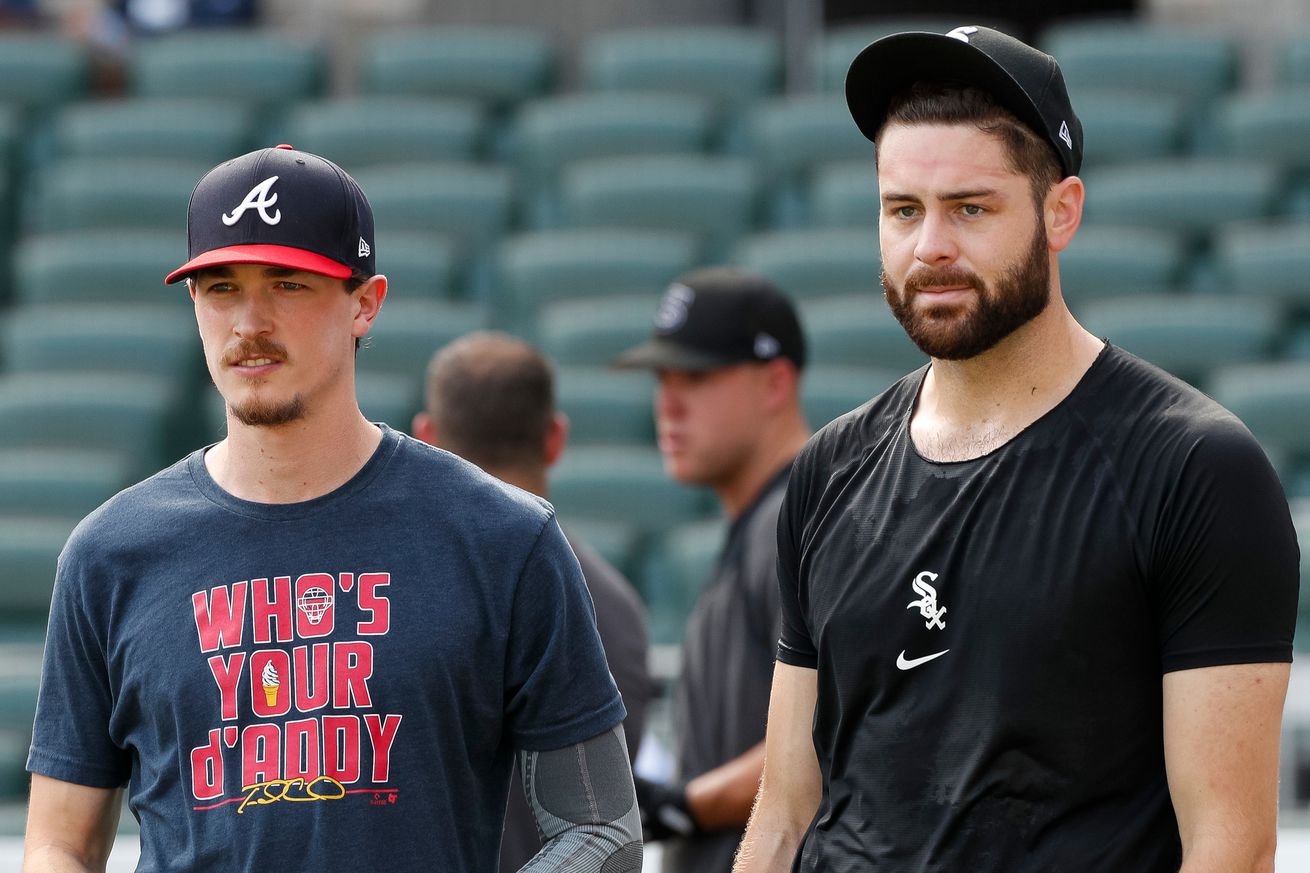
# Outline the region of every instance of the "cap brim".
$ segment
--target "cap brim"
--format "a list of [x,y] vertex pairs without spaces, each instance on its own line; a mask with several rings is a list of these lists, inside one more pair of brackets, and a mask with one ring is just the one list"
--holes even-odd
[[240,263],[247,263],[290,268],[319,274],[338,279],[346,279],[352,275],[352,268],[321,255],[293,247],[273,245],[240,245],[211,250],[195,257],[172,272],[165,279],[166,284],[172,284],[187,277],[201,268]]
[[690,348],[659,338],[654,338],[625,352],[613,361],[611,366],[624,369],[663,369],[697,371],[713,369],[741,362],[739,358],[714,354]]
[[1035,131],[1045,131],[1046,125],[1033,104],[1033,100],[1008,72],[982,50],[962,40],[943,34],[925,32],[897,34],[873,42],[857,55],[848,72],[845,85],[847,103],[853,118],[864,136],[872,142],[885,120],[891,98],[920,80],[959,80],[991,92],[995,99]]

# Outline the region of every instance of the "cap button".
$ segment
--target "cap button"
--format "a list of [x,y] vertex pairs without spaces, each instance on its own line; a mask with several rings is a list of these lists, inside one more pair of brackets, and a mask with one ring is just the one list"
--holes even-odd
[[278,145],[274,147],[278,149],[289,150],[294,150],[293,146],[289,144],[283,143]]

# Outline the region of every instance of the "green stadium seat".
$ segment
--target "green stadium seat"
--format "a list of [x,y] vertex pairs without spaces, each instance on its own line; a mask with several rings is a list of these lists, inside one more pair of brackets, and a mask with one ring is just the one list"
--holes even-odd
[[1173,157],[1182,153],[1187,135],[1182,100],[1165,95],[1095,88],[1087,88],[1077,93],[1075,107],[1084,130],[1084,167],[1121,162]]
[[171,235],[148,231],[95,230],[31,236],[21,241],[14,254],[15,299],[21,304],[49,304],[82,303],[163,305],[189,309],[191,302],[185,287],[167,287],[163,281],[166,274],[185,260],[185,204]]
[[[19,805],[26,801],[30,776],[26,771],[25,765],[30,743],[39,685],[39,673],[21,674],[0,674],[0,803],[7,801]],[[0,651],[0,657],[9,656],[8,651]],[[0,830],[0,833],[9,834],[10,830]]]
[[511,171],[504,166],[451,162],[435,162],[426,164],[396,164],[366,168],[352,174],[367,194],[374,211],[378,237],[382,239],[394,232],[420,233],[446,239],[454,246],[453,253],[467,267],[465,275],[465,295],[484,301],[490,293],[488,259],[491,246],[508,231],[515,219],[515,200]]
[[558,174],[562,168],[580,159],[636,155],[705,153],[714,143],[717,117],[709,100],[692,95],[648,92],[611,92],[558,95],[533,101],[521,108],[514,130],[516,162],[531,193],[530,224],[539,227],[556,226],[560,221]]
[[560,524],[568,537],[577,537],[597,551],[606,560],[628,578],[636,576],[636,561],[640,546],[640,538],[637,529],[632,524],[595,519],[561,520]]
[[141,97],[203,97],[233,99],[265,107],[284,105],[318,96],[326,86],[326,53],[321,46],[275,30],[231,30],[199,29],[175,33],[136,45],[129,55],[128,72],[130,94]]
[[[813,48],[813,62],[817,85],[820,90],[831,92],[842,91],[850,63],[869,44],[883,37],[900,32],[918,32],[947,33],[964,23],[961,16],[925,16],[886,16],[828,27],[823,32]],[[990,20],[971,11],[967,17],[970,24],[986,24],[1007,33],[1015,33],[1010,24]]]
[[544,93],[554,82],[555,53],[549,39],[541,32],[525,28],[448,26],[375,32],[364,44],[361,57],[361,82],[364,93],[414,96],[471,98],[498,110]]
[[648,607],[650,643],[657,645],[677,645],[684,637],[686,620],[701,592],[709,581],[726,537],[726,525],[721,519],[708,519],[680,524],[664,533],[648,548],[644,569],[640,576],[640,588]]
[[378,234],[402,231],[448,236],[466,245],[483,245],[499,237],[508,227],[512,218],[513,195],[511,175],[507,168],[471,163],[435,162],[398,164],[367,168],[352,174],[367,194],[374,211]]
[[47,232],[97,229],[154,228],[169,236],[181,246],[173,251],[185,252],[185,224],[189,198],[198,180],[213,166],[209,163],[136,158],[65,158],[52,162],[36,178],[35,230]]
[[757,209],[757,179],[752,163],[736,157],[656,156],[600,159],[575,163],[562,174],[561,194],[565,219],[571,226],[609,228],[619,227],[677,231],[696,234],[703,244],[701,258],[708,261],[721,259],[733,242],[753,228]]
[[409,378],[421,383],[429,360],[437,349],[465,334],[486,327],[485,309],[476,303],[424,300],[386,301],[357,357],[357,373],[362,374],[392,374]]
[[599,444],[628,444],[648,446],[654,445],[653,398],[655,383],[650,373],[612,370],[602,366],[563,365],[556,368],[557,407],[570,418],[569,441],[572,446],[589,446]]
[[422,233],[395,231],[379,236],[375,247],[381,272],[388,277],[388,300],[397,302],[403,300],[444,300],[457,298],[462,291],[459,276],[461,264],[455,253],[456,246],[451,240]]
[[0,360],[6,373],[74,372],[154,374],[174,378],[179,386],[189,387],[199,382],[203,368],[203,356],[194,317],[181,307],[161,303],[154,305],[129,305],[101,303],[85,305],[17,306],[0,316]]
[[794,226],[805,222],[806,192],[812,170],[818,165],[843,160],[861,160],[871,165],[874,153],[873,146],[854,125],[843,97],[832,94],[808,94],[777,98],[757,104],[750,116],[749,134],[752,150],[771,186],[768,196],[771,221],[775,226]]
[[1188,251],[1180,234],[1143,228],[1129,228],[1106,225],[1085,225],[1079,229],[1069,246],[1059,254],[1060,283],[1064,299],[1071,304],[1097,298],[1145,292],[1158,293],[1179,289],[1182,285],[1188,262]]
[[1233,36],[1145,24],[1126,18],[1118,21],[1072,21],[1049,27],[1039,38],[1039,47],[1058,59],[1073,99],[1074,107],[1078,107],[1081,93],[1089,89],[1108,89],[1143,92],[1157,96],[1171,96],[1181,100],[1185,117],[1196,120],[1217,97],[1236,86],[1238,71],[1238,49]]
[[1282,323],[1280,311],[1272,301],[1243,299],[1228,295],[1152,295],[1092,300],[1078,307],[1076,313],[1081,324],[1089,331],[1196,385],[1204,387],[1211,372],[1222,366],[1263,360],[1271,354]]
[[379,95],[297,104],[273,126],[268,143],[286,142],[306,151],[327,157],[353,174],[360,168],[379,164],[433,161],[468,161],[481,157],[487,137],[487,121],[483,110],[475,101]]
[[1275,162],[1287,168],[1302,172],[1310,171],[1310,150],[1306,147],[1310,139],[1310,82],[1303,85],[1265,92],[1244,92],[1230,96],[1218,107],[1215,120],[1226,154],[1239,158]]
[[536,100],[522,106],[517,121],[516,144],[520,150],[519,165],[534,179],[549,177],[571,162],[587,158],[658,154],[692,154],[705,152],[713,145],[715,116],[712,105],[704,99],[691,95],[651,92],[569,93]]
[[697,263],[697,247],[693,236],[671,231],[630,230],[598,228],[594,229],[545,231],[518,235],[505,240],[498,251],[496,264],[497,286],[495,321],[527,336],[535,332],[539,308],[546,303],[566,299],[629,294],[642,296],[652,305],[670,281]]
[[39,448],[0,448],[0,517],[59,518],[72,522],[80,519],[132,482],[124,459],[114,452]]
[[817,365],[853,366],[898,371],[903,374],[928,362],[927,357],[911,342],[879,294],[857,295],[800,302],[800,316],[808,337],[811,361]]
[[656,297],[647,297],[624,296],[558,301],[542,306],[537,328],[537,338],[542,351],[558,364],[605,366],[626,349],[649,338],[657,304]]
[[1271,224],[1224,228],[1217,235],[1215,242],[1215,261],[1222,287],[1245,297],[1263,297],[1284,302],[1302,310],[1310,310],[1310,224]]
[[[1293,501],[1291,506],[1293,523],[1295,528],[1300,549],[1300,571],[1299,612],[1303,618],[1310,618],[1310,501],[1302,499]],[[1305,649],[1308,640],[1298,640],[1299,648]]]
[[713,501],[708,490],[677,484],[665,474],[661,455],[654,447],[587,446],[565,454],[551,474],[551,499],[563,519],[598,519],[631,523],[645,536],[683,522],[705,517],[713,512]]
[[905,375],[904,371],[882,368],[820,365],[813,367],[807,367],[803,373],[802,396],[803,407],[810,425],[816,430],[838,417],[857,408],[892,385]]
[[580,61],[583,84],[594,90],[662,90],[703,95],[727,103],[745,103],[776,92],[781,82],[781,51],[776,35],[762,29],[711,26],[689,27],[659,27],[619,30],[596,34],[583,45]]
[[808,212],[812,225],[824,227],[852,227],[865,228],[876,235],[880,209],[876,166],[871,158],[866,160],[832,162],[815,168],[810,185]]
[[87,92],[89,67],[86,49],[74,40],[47,33],[14,32],[0,33],[0,102],[47,110],[82,97]]
[[1243,420],[1268,451],[1285,453],[1291,462],[1303,462],[1310,459],[1310,361],[1280,361],[1255,364],[1236,365],[1218,370],[1209,382],[1211,396]]
[[168,456],[167,425],[181,398],[174,377],[159,375],[111,375],[92,373],[28,373],[0,376],[0,448],[65,448],[119,453],[135,478],[143,478],[176,459]]
[[255,145],[252,141],[254,117],[249,108],[239,102],[217,99],[144,99],[134,99],[90,101],[67,106],[54,119],[55,150],[59,155],[89,158],[156,158],[192,161],[212,166],[249,151]]
[[1196,158],[1170,159],[1096,168],[1084,174],[1088,194],[1084,212],[1084,223],[1141,227],[1185,232],[1200,240],[1224,223],[1265,219],[1275,215],[1281,198],[1282,174],[1277,166],[1266,162]]
[[1310,85],[1310,34],[1303,33],[1285,37],[1278,51],[1277,70],[1279,81],[1288,85]]
[[48,615],[55,576],[57,558],[74,526],[76,520],[8,516],[0,520],[0,566],[5,569],[0,575],[0,601],[4,606],[3,624],[10,627],[17,625],[44,627]]
[[771,279],[787,295],[796,301],[820,297],[850,295],[864,295],[873,299],[881,295],[879,242],[876,229],[819,228],[768,232],[749,236],[738,245],[731,260],[735,264]]

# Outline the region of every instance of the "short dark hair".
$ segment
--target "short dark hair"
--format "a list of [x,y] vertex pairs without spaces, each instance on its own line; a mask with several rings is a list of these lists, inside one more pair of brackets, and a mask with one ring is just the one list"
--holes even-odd
[[432,418],[441,446],[485,469],[544,465],[545,438],[555,413],[554,376],[550,365],[539,351],[520,339],[498,331],[480,331],[463,336],[440,349],[430,361],[426,374],[425,411]]
[[878,133],[878,141],[888,125],[894,123],[909,125],[938,124],[971,124],[1000,140],[1006,152],[1012,170],[1029,178],[1034,198],[1039,208],[1050,188],[1064,176],[1058,156],[1049,143],[1021,121],[1011,112],[996,102],[990,93],[976,87],[950,82],[924,82],[920,81],[891,99],[886,119]]

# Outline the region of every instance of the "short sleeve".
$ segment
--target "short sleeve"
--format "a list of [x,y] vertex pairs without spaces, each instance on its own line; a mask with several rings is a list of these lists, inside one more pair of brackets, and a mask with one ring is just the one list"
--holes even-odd
[[1229,664],[1291,661],[1299,583],[1299,550],[1288,506],[1279,481],[1257,442],[1234,420],[1229,427],[1217,428],[1196,442],[1163,511],[1152,559],[1153,596],[1157,599],[1163,671]]
[[113,707],[113,691],[108,672],[104,637],[86,611],[83,598],[89,572],[71,540],[59,560],[51,606],[32,743],[26,767],[29,771],[67,782],[102,788],[116,788],[127,783],[131,765],[130,754],[111,740],[110,723]]
[[801,541],[805,520],[805,498],[808,493],[813,470],[810,460],[810,446],[807,445],[795,462],[779,513],[777,529],[777,573],[780,599],[781,629],[776,659],[789,665],[810,668],[817,667],[817,652],[809,630],[801,587]]
[[626,712],[609,670],[595,624],[594,608],[578,563],[552,515],[544,525],[517,581],[512,607],[505,671],[506,723],[516,748],[538,751],[560,748],[589,739],[621,723]]

